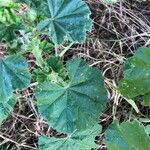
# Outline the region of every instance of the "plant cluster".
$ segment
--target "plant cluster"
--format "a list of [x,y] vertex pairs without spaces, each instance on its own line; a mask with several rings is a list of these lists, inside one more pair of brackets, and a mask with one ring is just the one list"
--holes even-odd
[[[105,108],[108,97],[102,74],[99,69],[89,66],[84,60],[77,58],[72,59],[66,62],[62,62],[62,58],[72,45],[76,43],[83,43],[86,39],[86,31],[90,32],[92,28],[92,21],[90,18],[91,13],[89,8],[85,2],[81,0],[43,0],[42,2],[39,0],[0,0],[0,39],[1,45],[5,45],[7,49],[0,50],[0,125],[8,117],[17,101],[18,97],[17,93],[31,86],[31,82],[35,87],[34,94],[39,114],[45,119],[49,126],[66,135],[64,138],[47,137],[44,135],[39,135],[39,149],[44,150],[71,150],[88,150],[99,147],[94,142],[94,138],[101,130],[101,126],[97,125],[99,117]],[[119,83],[116,89],[133,107],[138,112],[135,100],[139,99],[142,105],[150,106],[150,48],[143,47],[138,49],[134,55],[126,61],[124,69],[124,77]],[[148,150],[150,146],[150,141],[149,134],[144,126],[140,122],[136,120],[124,122],[121,124],[115,119],[106,132],[106,137],[105,142],[109,150],[114,150],[133,149]],[[30,54],[34,57],[36,67],[33,69],[30,68],[28,63]],[[60,50],[62,45],[67,45],[64,49]]]

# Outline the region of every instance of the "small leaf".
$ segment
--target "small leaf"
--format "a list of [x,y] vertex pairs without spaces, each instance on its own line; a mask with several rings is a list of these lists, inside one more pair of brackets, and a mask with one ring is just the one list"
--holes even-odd
[[35,64],[36,62],[36,65],[40,66],[42,69],[42,67],[44,63],[44,61],[42,57],[42,50],[38,48],[40,47],[37,45],[36,47],[35,45],[32,51],[33,54],[36,59]]
[[108,150],[148,150],[150,146],[150,139],[148,135],[146,133],[143,125],[139,124],[141,123],[137,121],[136,120],[132,122],[126,121],[128,122],[123,122],[123,123],[119,125],[118,121],[115,120],[113,124],[111,124],[109,128],[106,132],[106,138],[105,142],[108,148]]
[[129,58],[125,65],[124,78],[122,81],[121,80],[118,86],[118,89],[124,97],[126,97],[129,99],[135,98],[137,96],[142,96],[146,95],[149,97],[146,97],[147,101],[146,102],[148,105],[150,102],[150,96],[149,98],[150,90],[150,48],[144,48],[144,47],[138,49],[133,57]]
[[42,68],[44,64],[44,61],[42,55],[42,50],[40,48],[40,43],[41,43],[40,39],[39,39],[36,37],[34,37],[31,42],[29,47],[32,49],[32,52],[34,56],[36,59],[36,64]]
[[53,44],[48,42],[48,41],[45,40],[41,42],[40,45],[40,49],[44,50],[43,51],[48,53],[49,52],[54,48],[54,45]]
[[6,26],[5,24],[0,23],[0,41],[5,40],[11,42],[9,41],[13,41],[16,37],[15,32],[16,31],[20,30],[24,28],[23,25],[19,24],[14,24]]
[[0,102],[0,124],[4,121],[13,110],[13,108],[16,102],[16,98],[14,97],[10,98],[8,101],[2,102]]
[[27,61],[25,59],[18,55],[13,55],[3,59],[0,59],[0,86],[1,84],[0,93],[0,102],[8,100],[11,96],[13,91],[18,89],[21,90],[25,88],[29,85],[30,81],[30,74],[29,74]]
[[89,67],[82,59],[73,59],[68,62],[66,66],[67,66],[68,73],[69,77],[69,81],[66,81],[66,86],[61,86],[60,84],[56,84],[49,82],[45,82],[39,85],[36,91],[36,94],[38,109],[41,115],[47,120],[49,125],[55,128],[60,131],[70,133],[77,129],[79,131],[90,127],[97,123],[100,113],[102,112],[105,106],[107,98],[107,94],[106,90],[104,86],[104,80],[99,70],[99,69]]
[[33,71],[33,75],[34,79],[40,83],[44,82],[45,81],[51,81],[53,80],[54,82],[54,79],[57,83],[57,80],[60,84],[60,81],[64,80],[62,79],[66,77],[66,72],[62,62],[60,58],[58,57],[51,57],[47,59],[45,65],[42,69],[40,68],[36,69]]
[[49,18],[46,19],[40,22],[37,27],[40,30],[45,30],[45,29],[49,30],[50,37],[52,37],[52,41],[57,44],[59,44],[63,43],[64,39],[66,38],[70,41],[78,42],[80,43],[84,41],[85,41],[86,34],[86,30],[87,31],[91,30],[92,24],[92,22],[89,16],[91,14],[89,9],[85,2],[81,0],[48,0],[49,13]]
[[65,74],[65,69],[63,64],[60,58],[58,57],[50,57],[50,59],[49,57],[47,61],[46,61],[48,65],[49,68],[51,68],[51,70],[59,74],[59,76],[62,76],[62,78]]
[[41,83],[45,81],[48,81],[48,75],[47,77],[48,72],[43,70],[44,69],[38,68],[36,69],[34,69],[32,73],[32,79],[38,82],[39,83]]
[[55,137],[49,138],[50,137],[41,136],[39,139],[39,149],[42,150],[90,150],[92,148],[96,148],[97,146],[94,141],[94,140],[96,136],[101,131],[100,126],[97,125],[90,129],[84,130],[86,131],[77,132],[77,131],[70,135],[65,138],[53,138]]

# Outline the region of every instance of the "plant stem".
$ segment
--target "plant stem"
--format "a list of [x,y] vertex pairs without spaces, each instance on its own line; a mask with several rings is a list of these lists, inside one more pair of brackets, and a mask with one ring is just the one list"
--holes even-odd
[[74,43],[75,42],[70,43],[59,55],[59,57],[65,56],[64,55],[70,48]]
[[56,58],[58,55],[58,51],[57,48],[58,50],[58,45],[56,43],[55,46],[55,54]]

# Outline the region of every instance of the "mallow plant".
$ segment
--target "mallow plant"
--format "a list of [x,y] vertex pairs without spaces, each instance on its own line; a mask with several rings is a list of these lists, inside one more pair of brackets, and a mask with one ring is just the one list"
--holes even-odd
[[[49,126],[65,134],[64,138],[48,137],[44,135],[39,135],[39,140],[38,144],[40,150],[89,150],[92,148],[98,148],[94,141],[96,135],[101,132],[101,127],[98,123],[99,117],[105,108],[107,101],[107,91],[104,84],[104,78],[98,68],[91,67],[83,60],[79,58],[70,59],[66,62],[62,61],[65,54],[73,44],[86,42],[86,33],[91,31],[92,27],[92,20],[90,17],[91,13],[87,4],[81,0],[30,0],[0,0],[0,42],[7,47],[1,51],[0,56],[0,124],[2,124],[11,112],[18,99],[17,93],[28,88],[34,84],[35,86],[34,94],[39,115],[46,121]],[[119,84],[117,89],[125,98],[134,98],[140,95],[145,105],[149,105],[149,88],[148,84],[149,80],[149,48],[140,48],[137,52],[127,63],[124,79]],[[131,144],[127,139],[131,134],[137,132],[139,137],[141,136],[143,144],[149,143],[149,137],[143,126],[136,120],[132,122],[126,122],[120,125],[115,119],[114,122],[108,130],[106,136],[106,144],[109,149],[113,150],[117,149],[122,150],[123,148],[128,149],[133,149],[137,146],[141,146],[137,142],[131,141]],[[36,67],[32,70],[28,65],[29,53],[34,56]],[[134,73],[141,71],[143,72],[137,76],[131,75],[133,71]],[[114,136],[119,140],[115,142]],[[62,49],[62,45],[66,45],[64,49]],[[128,90],[131,85],[132,90]],[[139,91],[134,91],[136,87]],[[146,88],[146,90],[142,90],[141,88]],[[132,77],[130,82],[129,76]],[[143,86],[139,88],[139,84]],[[136,82],[138,77],[138,82]]]
[[[1,86],[0,93],[0,124],[4,121],[13,108],[17,100],[16,92],[30,87],[31,79],[36,82],[35,95],[39,114],[47,121],[48,125],[60,132],[67,134],[66,138],[59,139],[42,136],[39,137],[39,149],[85,149],[89,149],[97,146],[94,142],[94,138],[101,129],[97,124],[100,113],[104,110],[107,100],[107,92],[104,85],[104,79],[99,69],[90,67],[84,60],[77,58],[71,59],[64,64],[61,60],[67,50],[75,43],[83,43],[86,38],[86,32],[92,30],[92,21],[90,18],[91,11],[85,2],[81,0],[53,0],[43,1],[43,5],[37,1],[18,1],[16,2],[11,0],[0,6],[0,14],[2,18],[0,25],[0,32],[1,42],[8,44],[7,52],[0,58],[0,82]],[[27,53],[31,53],[35,56],[36,69],[30,72],[27,61],[28,57]],[[42,54],[46,53],[46,47],[49,53],[54,47],[55,51],[55,56],[49,55],[45,59]],[[42,36],[47,36],[51,38],[53,45],[47,41],[43,44]],[[66,48],[59,53],[59,47],[65,43],[69,45]],[[29,7],[32,7],[31,15],[28,11]],[[22,12],[22,6],[26,8],[25,12]],[[38,10],[42,10],[39,14]]]

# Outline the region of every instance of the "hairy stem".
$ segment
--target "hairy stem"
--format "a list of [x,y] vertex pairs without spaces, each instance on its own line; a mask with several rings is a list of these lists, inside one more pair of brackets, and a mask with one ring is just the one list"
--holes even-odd
[[59,55],[59,57],[65,56],[64,55],[71,47],[74,43],[75,42],[70,43]]

